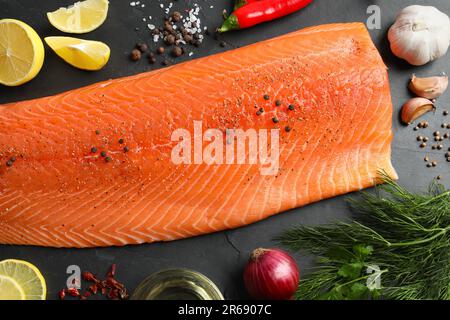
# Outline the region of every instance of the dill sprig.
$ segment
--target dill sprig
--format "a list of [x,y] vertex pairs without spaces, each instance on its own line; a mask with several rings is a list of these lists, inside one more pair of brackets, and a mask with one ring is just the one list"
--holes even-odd
[[[287,231],[276,239],[285,247],[295,251],[302,250],[318,257],[318,263],[310,275],[300,282],[296,297],[300,299],[317,299],[376,298],[380,296],[385,299],[450,299],[450,192],[436,182],[432,183],[428,191],[423,194],[410,192],[383,174],[385,184],[377,187],[375,193],[364,192],[359,198],[348,200],[355,213],[354,221],[348,222],[339,222],[335,224],[311,227],[302,225]],[[374,275],[366,271],[376,265],[381,286],[377,287],[366,284]],[[354,246],[370,248],[369,252],[362,257]],[[351,273],[347,272],[351,266],[356,266],[356,271]],[[359,295],[353,292],[356,283]],[[346,284],[350,279],[352,286]]]

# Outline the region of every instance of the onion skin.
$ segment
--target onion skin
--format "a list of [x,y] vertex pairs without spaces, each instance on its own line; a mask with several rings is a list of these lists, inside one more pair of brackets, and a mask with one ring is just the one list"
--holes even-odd
[[289,254],[282,250],[276,249],[260,249],[255,250],[251,255],[248,263],[245,268],[243,276],[245,286],[250,296],[255,299],[264,300],[288,300],[292,298],[298,286],[299,280],[299,269],[294,259]]

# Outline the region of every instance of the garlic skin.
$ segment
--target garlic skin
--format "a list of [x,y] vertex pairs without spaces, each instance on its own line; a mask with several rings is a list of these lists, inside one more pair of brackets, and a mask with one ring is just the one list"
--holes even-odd
[[409,100],[403,105],[402,109],[401,118],[403,123],[407,125],[412,124],[416,120],[425,114],[436,109],[432,101],[424,98],[417,97]]
[[435,99],[439,97],[447,90],[448,86],[448,76],[444,75],[445,76],[439,76],[423,78],[419,78],[413,75],[411,81],[409,85],[409,89],[418,96],[429,99]]
[[445,55],[450,44],[450,19],[446,14],[431,6],[412,5],[402,10],[397,17],[396,21],[391,27],[388,33],[388,37],[392,51],[396,56],[406,60],[412,65],[419,66],[435,60]]

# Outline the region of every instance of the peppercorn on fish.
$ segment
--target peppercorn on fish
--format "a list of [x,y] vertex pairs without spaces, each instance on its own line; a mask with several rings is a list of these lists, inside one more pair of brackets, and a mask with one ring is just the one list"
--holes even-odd
[[[390,158],[392,108],[387,70],[364,25],[359,23],[317,26],[245,47],[135,76],[108,81],[49,97],[0,106],[0,243],[64,247],[117,246],[178,239],[243,226],[293,208],[374,185],[380,169],[396,179]],[[198,134],[194,132],[199,123],[204,130],[216,129],[224,133],[234,129],[277,132],[269,141],[278,139],[278,165],[273,174],[262,174],[262,163],[245,161],[241,163],[197,161],[198,145],[194,145]],[[177,129],[192,134],[192,149],[183,149],[183,161],[174,160],[174,150],[182,142],[189,142],[188,137],[173,139]],[[211,146],[213,138],[200,137],[200,154]],[[215,137],[216,147],[235,143]],[[249,158],[254,149],[246,148],[245,153]]]

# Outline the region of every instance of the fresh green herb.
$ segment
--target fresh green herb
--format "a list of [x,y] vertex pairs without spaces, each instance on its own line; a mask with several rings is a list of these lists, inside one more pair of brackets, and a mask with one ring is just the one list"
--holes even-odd
[[376,298],[381,295],[384,299],[450,299],[450,193],[441,185],[433,183],[426,194],[411,193],[383,174],[384,185],[377,188],[375,193],[363,193],[361,198],[349,200],[351,205],[357,215],[353,221],[313,227],[300,226],[286,232],[277,239],[284,246],[292,250],[303,250],[318,257],[318,266],[307,278],[300,282],[296,297],[300,299],[351,299]]

